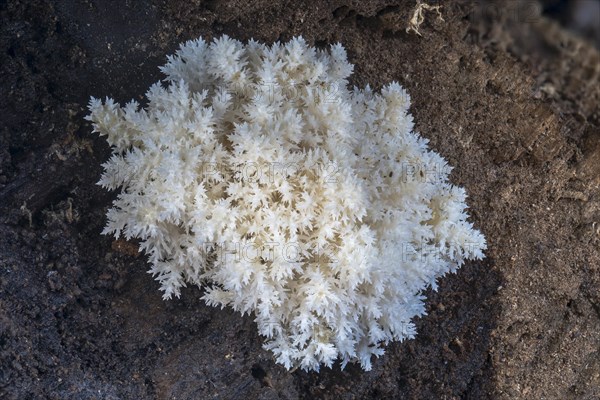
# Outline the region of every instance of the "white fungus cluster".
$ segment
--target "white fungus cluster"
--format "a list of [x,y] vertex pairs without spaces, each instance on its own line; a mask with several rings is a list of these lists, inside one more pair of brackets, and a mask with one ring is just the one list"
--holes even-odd
[[320,365],[358,361],[365,370],[371,369],[371,355],[382,355],[385,343],[415,336],[415,328],[410,319],[424,314],[423,291],[445,273],[456,270],[466,259],[482,258],[486,240],[467,220],[464,190],[447,182],[449,168],[442,157],[427,149],[427,141],[414,133],[408,95],[398,83],[390,83],[379,92],[347,87],[353,68],[339,43],[326,50],[314,49],[301,38],[269,46],[253,41],[244,44],[225,36],[208,43],[201,39],[185,43],[161,70],[167,75],[165,83],[156,83],[148,90],[146,108],[132,101],[122,108],[113,101],[92,99],[89,106],[95,131],[106,137],[114,152],[99,183],[107,189],[122,188],[108,213],[107,233],[139,240],[166,297],[177,296],[186,282],[203,287],[205,302],[253,315],[266,346],[285,367],[319,371]]

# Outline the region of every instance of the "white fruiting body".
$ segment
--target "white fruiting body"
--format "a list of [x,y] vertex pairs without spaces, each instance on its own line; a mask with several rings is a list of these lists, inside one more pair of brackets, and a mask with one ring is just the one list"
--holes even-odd
[[382,346],[393,340],[412,338],[416,333],[411,319],[424,314],[422,291],[442,275],[459,267],[465,259],[482,258],[486,240],[467,220],[464,190],[447,182],[449,168],[442,157],[427,149],[427,141],[413,132],[412,118],[408,113],[409,97],[401,86],[393,82],[377,93],[369,89],[348,89],[348,79],[353,69],[341,44],[334,45],[327,51],[309,47],[302,38],[267,46],[251,40],[247,45],[224,36],[209,44],[201,39],[185,43],[161,70],[167,75],[166,87],[157,82],[147,91],[148,106],[143,109],[134,101],[121,108],[112,101],[90,100],[90,117],[96,131],[106,136],[114,152],[99,183],[109,189],[122,189],[109,212],[105,233],[139,239],[166,298],[177,295],[187,281],[205,288],[204,300],[210,305],[229,306],[238,311],[254,315],[260,334],[266,337],[266,346],[283,366],[316,370],[339,359],[343,366],[349,361],[359,361],[364,369],[371,369],[371,356],[383,354]]

